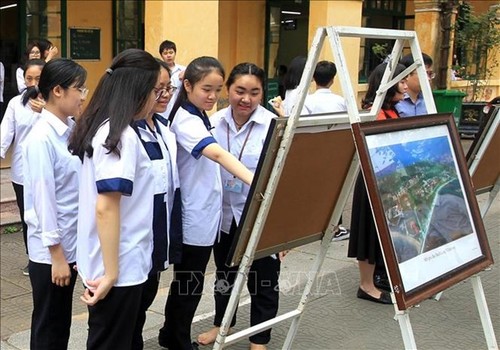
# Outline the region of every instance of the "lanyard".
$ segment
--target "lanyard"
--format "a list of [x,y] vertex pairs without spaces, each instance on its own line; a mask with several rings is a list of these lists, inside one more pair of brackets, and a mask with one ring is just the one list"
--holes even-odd
[[[241,161],[241,156],[242,158],[243,151],[246,145],[253,128],[255,124],[255,122],[251,122],[251,125],[248,131],[241,149],[238,158],[238,160]],[[229,127],[229,126],[228,122],[227,125],[227,141],[228,151],[231,152],[230,147]]]

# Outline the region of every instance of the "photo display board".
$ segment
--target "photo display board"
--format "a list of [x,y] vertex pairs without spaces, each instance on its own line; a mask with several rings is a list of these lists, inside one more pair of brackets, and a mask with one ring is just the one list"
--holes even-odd
[[[355,148],[349,122],[344,116],[338,123],[313,127],[297,128],[288,154],[265,222],[261,234],[254,258],[257,259],[321,239],[329,225],[332,214],[338,203],[340,194],[345,182],[355,154]],[[287,119],[278,117],[270,128],[255,175],[257,180],[252,184],[244,210],[227,261],[227,266],[234,266],[239,264],[247,246],[271,173],[282,138]]]
[[482,270],[493,263],[492,257],[456,128],[451,113],[354,124],[353,129],[363,172],[386,264],[399,310],[404,310],[464,279]]
[[486,121],[479,131],[467,155],[467,164],[470,170],[474,187],[478,194],[491,191],[498,180],[500,176],[500,163],[498,155],[500,148],[500,106],[494,106],[490,111],[486,117]]

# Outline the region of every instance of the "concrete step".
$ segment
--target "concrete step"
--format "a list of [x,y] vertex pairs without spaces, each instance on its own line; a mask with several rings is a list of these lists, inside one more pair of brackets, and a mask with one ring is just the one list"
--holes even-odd
[[15,199],[6,201],[2,199],[2,201],[0,204],[0,226],[9,225],[13,224],[20,223],[20,217],[18,208]]

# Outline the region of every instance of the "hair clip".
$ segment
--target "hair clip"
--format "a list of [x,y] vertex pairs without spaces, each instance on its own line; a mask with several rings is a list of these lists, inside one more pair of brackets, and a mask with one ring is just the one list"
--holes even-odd
[[109,68],[108,67],[105,71],[107,74],[112,75],[113,71],[113,69]]

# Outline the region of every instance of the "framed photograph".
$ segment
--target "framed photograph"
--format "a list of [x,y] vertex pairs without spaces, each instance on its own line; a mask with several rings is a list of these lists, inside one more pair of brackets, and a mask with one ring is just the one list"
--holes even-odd
[[457,131],[452,114],[437,114],[426,116],[353,124],[352,127],[363,173],[386,265],[398,308],[404,310],[477,273],[493,263],[492,256]]

